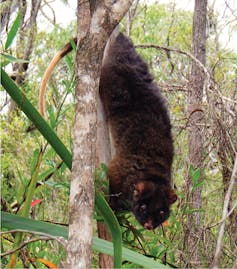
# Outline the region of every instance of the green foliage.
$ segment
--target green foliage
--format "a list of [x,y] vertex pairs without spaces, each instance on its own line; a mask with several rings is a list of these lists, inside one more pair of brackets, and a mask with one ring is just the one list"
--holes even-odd
[[8,64],[12,62],[19,63],[25,63],[29,61],[18,59],[12,55],[6,52],[10,49],[10,48],[16,36],[20,26],[22,18],[22,14],[21,11],[19,11],[17,16],[12,25],[7,36],[4,47],[4,51],[2,52],[1,53],[1,66],[4,67],[8,65]]
[[18,63],[27,63],[28,61],[22,59],[18,59],[15,57],[5,52],[2,52],[1,55],[3,59],[4,57],[5,61],[1,59],[1,66],[4,67],[8,65],[8,64],[13,62]]
[[107,178],[107,173],[108,169],[106,165],[102,163],[101,166],[96,168],[95,173],[95,185],[96,189],[101,191],[102,192],[106,195],[108,195],[109,191],[109,182]]
[[[168,55],[163,49],[138,49],[139,53],[145,58],[152,70],[153,74],[168,102],[173,128],[173,134],[175,145],[175,157],[173,169],[173,177],[179,199],[172,207],[172,212],[167,224],[152,231],[148,231],[141,227],[130,213],[124,211],[117,216],[120,222],[123,244],[122,259],[128,261],[122,264],[122,268],[134,268],[138,266],[161,268],[153,259],[167,262],[172,266],[183,267],[187,263],[189,248],[185,239],[189,229],[186,216],[194,215],[199,210],[202,218],[204,237],[200,250],[204,263],[208,268],[215,248],[215,242],[218,232],[218,226],[211,227],[211,223],[216,223],[221,219],[223,183],[220,161],[214,162],[209,158],[210,148],[216,159],[218,155],[218,144],[220,137],[205,137],[206,155],[202,167],[196,169],[190,165],[188,158],[188,140],[187,129],[189,125],[186,103],[191,60],[186,56],[172,52]],[[68,200],[70,185],[70,172],[62,159],[68,156],[67,166],[70,162],[72,146],[71,130],[74,119],[74,90],[75,86],[74,71],[74,51],[59,64],[49,82],[47,92],[47,128],[44,121],[40,128],[42,132],[48,130],[48,136],[53,138],[51,144],[56,141],[53,133],[57,133],[60,138],[60,145],[64,144],[66,154],[61,151],[61,159],[58,155],[57,145],[52,148],[49,144],[32,125],[31,121],[19,110],[11,114],[10,121],[4,113],[0,116],[2,121],[1,129],[2,153],[1,159],[2,169],[2,209],[19,215],[9,217],[9,221],[6,225],[4,214],[2,224],[9,229],[24,227],[28,220],[17,220],[10,217],[20,218],[33,176],[37,182],[32,195],[32,199],[42,199],[41,203],[27,210],[32,218],[45,220],[64,224],[68,224]],[[175,9],[173,5],[157,5],[139,5],[137,9],[137,15],[132,22],[131,37],[135,44],[152,44],[170,47],[190,52],[192,35],[192,13]],[[38,103],[38,92],[40,81],[48,64],[57,51],[72,38],[76,28],[74,22],[65,29],[56,26],[50,33],[39,31],[34,42],[34,48],[25,80],[21,87],[23,98],[19,100],[21,108],[25,109],[26,97],[35,108]],[[234,91],[236,80],[236,54],[219,46],[213,36],[208,38],[207,57],[207,67],[212,73],[214,78],[225,101],[236,98]],[[26,248],[31,257],[45,258],[56,264],[65,257],[64,248],[54,241],[40,241],[29,244]],[[11,26],[7,40],[3,44],[1,55],[1,67],[5,66],[12,62],[26,62],[15,57],[15,40],[20,21],[19,13]],[[107,172],[107,166],[103,165],[95,171],[95,184],[98,192],[104,192],[106,199],[108,194],[108,181],[104,180]],[[112,228],[117,247],[121,252],[121,241],[120,232],[113,228],[114,223],[118,228],[114,215],[110,221],[111,213],[103,215],[98,208],[95,213],[95,218],[103,221],[107,218],[106,222]],[[226,232],[224,240],[225,253],[221,262],[222,267],[232,267],[231,236]],[[189,196],[196,192],[201,185],[203,196],[203,206],[202,210],[191,207],[189,201]],[[113,255],[113,248],[111,243],[101,241],[94,237],[94,250],[101,251]],[[12,249],[13,236],[9,235],[2,240],[5,251]],[[41,222],[36,221],[29,225],[41,232]],[[37,111],[31,107],[28,113],[34,116],[31,120],[35,121],[38,116]],[[55,226],[45,226],[46,233],[51,234],[56,230]],[[229,125],[228,135],[233,138],[237,130]],[[107,213],[106,204],[103,197],[99,195],[99,202]],[[226,111],[221,111],[217,117],[226,121]],[[7,86],[12,90],[11,94],[16,95],[15,86],[11,83]],[[37,163],[42,149],[42,159],[37,172]],[[65,234],[66,228],[57,225],[60,233]],[[192,190],[187,188],[188,177],[192,182]],[[16,267],[22,267],[22,262],[18,259]],[[213,128],[206,119],[207,129]],[[228,164],[231,168],[231,157],[228,155]],[[3,257],[2,261],[5,265],[9,259]],[[42,264],[37,262],[38,267],[42,268]],[[119,251],[118,261],[122,253]],[[98,267],[95,260],[94,267]],[[131,252],[128,248],[138,253]],[[204,104],[207,108],[209,103]],[[230,112],[233,107],[229,106]]]
[[[64,237],[66,240],[68,236],[68,229],[62,226],[34,220],[25,218],[7,213],[5,212],[1,212],[2,226],[4,229],[9,230],[15,229],[22,230],[28,232],[37,232],[44,235],[48,235],[52,237]],[[169,267],[162,264],[130,250],[123,247],[122,255],[122,259],[126,261],[130,261],[136,264],[143,266],[147,268],[167,268]],[[93,240],[93,249],[106,254],[113,255],[113,244],[107,241],[94,237]]]
[[195,168],[191,165],[189,170],[189,174],[191,178],[192,182],[193,189],[191,190],[194,192],[201,186],[203,185],[203,181],[201,181],[199,180],[201,176],[201,170],[200,168],[194,169]]
[[19,27],[21,23],[22,16],[21,11],[19,11],[17,16],[15,20],[12,25],[12,26],[8,34],[7,39],[5,43],[5,50],[7,50],[11,45],[14,39],[15,38],[18,31]]
[[[3,86],[8,92],[11,96],[21,108],[24,113],[29,117],[45,138],[59,155],[65,163],[70,170],[71,168],[71,156],[69,151],[65,147],[53,131],[38,113],[27,99],[13,82],[7,75],[3,69],[1,75],[1,82]],[[97,212],[101,215],[108,227],[111,233],[113,241],[114,253],[114,264],[115,268],[120,268],[122,261],[122,241],[120,229],[120,226],[113,212],[103,197],[100,192],[95,192],[95,207]],[[38,171],[42,158],[42,153],[35,149],[33,156],[30,167],[31,169],[31,175],[32,177],[29,184],[26,188],[27,192],[23,208],[21,214],[24,218],[28,215],[30,208],[31,203],[35,189],[38,177]],[[17,233],[15,240],[14,248],[18,247],[22,239],[22,233]],[[25,220],[21,224],[25,229],[30,220]],[[8,223],[4,227],[8,228],[13,227]],[[11,257],[12,260],[14,260],[16,256],[15,252]],[[10,218],[10,216],[3,213],[3,216]],[[102,171],[105,170],[105,166],[102,164]],[[42,223],[37,224],[37,225],[42,226]],[[103,252],[105,250],[98,250]]]

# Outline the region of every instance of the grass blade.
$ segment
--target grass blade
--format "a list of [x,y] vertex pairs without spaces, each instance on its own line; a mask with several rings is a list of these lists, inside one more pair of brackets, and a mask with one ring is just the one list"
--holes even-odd
[[[48,223],[31,219],[24,218],[17,215],[10,214],[5,212],[1,212],[1,224],[3,229],[10,230],[18,229],[28,231],[35,232],[39,232],[53,236],[64,237],[66,240],[68,237],[68,228],[63,226]],[[129,261],[138,265],[142,266],[146,268],[155,268],[166,269],[170,267],[156,261],[143,255],[123,247],[122,250],[122,261]],[[114,251],[112,243],[99,238],[94,236],[93,239],[93,250],[107,254],[113,256]]]
[[19,12],[14,22],[13,23],[11,28],[8,34],[7,39],[5,43],[5,50],[7,50],[11,45],[16,35],[20,25],[22,16],[21,12]]

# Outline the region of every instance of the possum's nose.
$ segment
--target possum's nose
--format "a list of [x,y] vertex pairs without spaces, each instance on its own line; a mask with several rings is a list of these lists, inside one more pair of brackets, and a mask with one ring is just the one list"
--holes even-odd
[[153,225],[152,220],[149,220],[145,223],[144,223],[143,227],[149,230],[150,230],[154,229]]

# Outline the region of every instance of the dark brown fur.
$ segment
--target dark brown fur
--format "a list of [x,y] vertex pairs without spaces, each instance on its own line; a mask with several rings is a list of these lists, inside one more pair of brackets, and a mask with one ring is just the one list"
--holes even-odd
[[[123,34],[119,34],[116,38],[112,38],[108,44],[103,62],[100,83],[100,96],[103,103],[114,141],[116,152],[114,158],[109,164],[108,176],[110,181],[110,204],[114,210],[132,210],[138,221],[147,229],[154,229],[170,216],[170,205],[176,201],[177,197],[170,185],[171,177],[171,168],[173,156],[173,144],[171,134],[171,126],[164,99],[161,94],[152,77],[145,62],[140,57],[136,52],[131,42]],[[39,104],[41,114],[44,115],[45,92],[47,82],[57,63],[68,53],[72,50],[72,46],[69,42],[64,48],[55,55],[47,69],[42,80],[40,91]],[[74,42],[78,41],[75,37]]]
[[109,166],[108,175],[110,182],[110,204],[114,210],[132,210],[138,221],[147,229],[154,229],[170,216],[170,205],[176,201],[177,197],[170,185],[171,179],[171,168],[173,156],[173,145],[171,133],[171,126],[164,99],[161,94],[159,89],[154,82],[146,64],[136,52],[131,42],[123,34],[119,34],[109,49],[101,71],[100,88],[100,95],[110,127],[116,152],[114,157]]

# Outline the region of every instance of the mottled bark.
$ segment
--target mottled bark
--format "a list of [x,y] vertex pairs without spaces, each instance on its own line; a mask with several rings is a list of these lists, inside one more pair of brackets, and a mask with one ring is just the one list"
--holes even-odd
[[78,0],[78,48],[76,58],[76,87],[75,98],[76,102],[75,113],[76,113],[73,134],[74,145],[73,150],[72,179],[71,183],[69,213],[69,234],[67,252],[67,268],[91,268],[92,251],[91,251],[93,228],[94,188],[94,172],[96,160],[96,156],[97,112],[97,103],[96,101],[98,94],[100,71],[104,48],[107,40],[112,31],[126,13],[132,1],[123,0],[117,1],[82,1]]
[[[190,88],[188,92],[188,97],[187,101],[188,105],[189,120],[189,154],[190,164],[194,166],[194,168],[202,168],[203,154],[203,126],[202,122],[203,116],[202,104],[205,75],[203,71],[194,60],[191,67]],[[207,4],[207,0],[195,0],[195,7],[193,21],[193,33],[192,46],[193,44],[192,54],[205,66],[206,52],[206,22]],[[188,249],[190,256],[190,266],[201,267],[202,264],[200,255],[199,242],[201,239],[201,212],[195,212],[195,213],[188,215]],[[190,193],[190,204],[193,209],[202,209],[202,200],[201,196],[202,190],[200,186],[196,191]],[[189,189],[192,190],[192,182],[189,178]],[[201,175],[199,181],[203,180]]]

